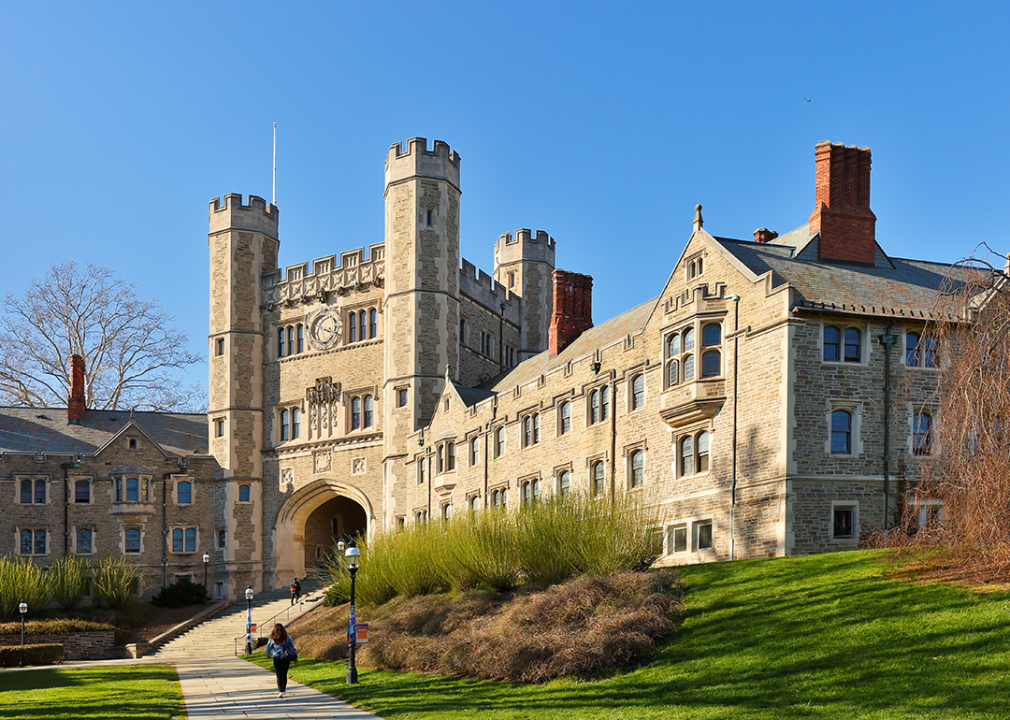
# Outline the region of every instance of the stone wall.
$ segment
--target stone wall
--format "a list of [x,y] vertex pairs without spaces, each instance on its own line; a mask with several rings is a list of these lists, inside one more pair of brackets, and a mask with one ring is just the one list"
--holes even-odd
[[[92,631],[67,635],[25,635],[25,644],[61,644],[64,648],[64,660],[69,661],[109,659],[116,656],[114,649],[114,631]],[[21,635],[0,635],[0,646],[15,646],[21,644]]]

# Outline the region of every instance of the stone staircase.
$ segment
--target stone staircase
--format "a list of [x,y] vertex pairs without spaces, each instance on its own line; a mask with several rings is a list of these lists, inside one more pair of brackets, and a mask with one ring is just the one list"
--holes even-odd
[[[245,652],[244,639],[247,615],[247,605],[244,597],[214,616],[149,652],[144,656],[170,660],[221,658]],[[258,626],[253,638],[268,636],[275,623],[287,624],[317,606],[323,599],[324,589],[319,581],[307,580],[302,582],[303,591],[301,601],[292,606],[290,602],[290,593],[286,588],[258,593],[254,598],[252,608],[252,620]]]

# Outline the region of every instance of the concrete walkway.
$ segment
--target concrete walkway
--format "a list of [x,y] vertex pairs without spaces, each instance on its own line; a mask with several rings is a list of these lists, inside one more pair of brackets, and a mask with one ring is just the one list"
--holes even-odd
[[331,718],[345,720],[380,720],[376,716],[357,709],[340,700],[298,683],[289,679],[285,699],[277,698],[276,677],[272,672],[238,658],[231,657],[211,660],[198,660],[176,663],[189,720],[272,720],[276,719],[321,720]]

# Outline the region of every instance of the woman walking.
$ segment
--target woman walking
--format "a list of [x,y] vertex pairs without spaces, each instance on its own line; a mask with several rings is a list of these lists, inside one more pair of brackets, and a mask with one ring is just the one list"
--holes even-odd
[[291,638],[287,633],[283,625],[279,623],[274,626],[266,647],[266,654],[268,658],[272,658],[277,681],[278,697],[283,698],[286,692],[287,674],[289,667],[292,663],[297,663],[297,652]]

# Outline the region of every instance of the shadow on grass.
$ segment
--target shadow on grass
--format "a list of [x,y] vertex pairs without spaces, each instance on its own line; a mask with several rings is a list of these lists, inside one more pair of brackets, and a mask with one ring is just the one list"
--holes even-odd
[[19,719],[100,718],[104,720],[119,718],[130,720],[163,720],[182,713],[184,708],[176,671],[172,666],[138,665],[86,668],[72,668],[50,669],[0,674],[0,719]]

